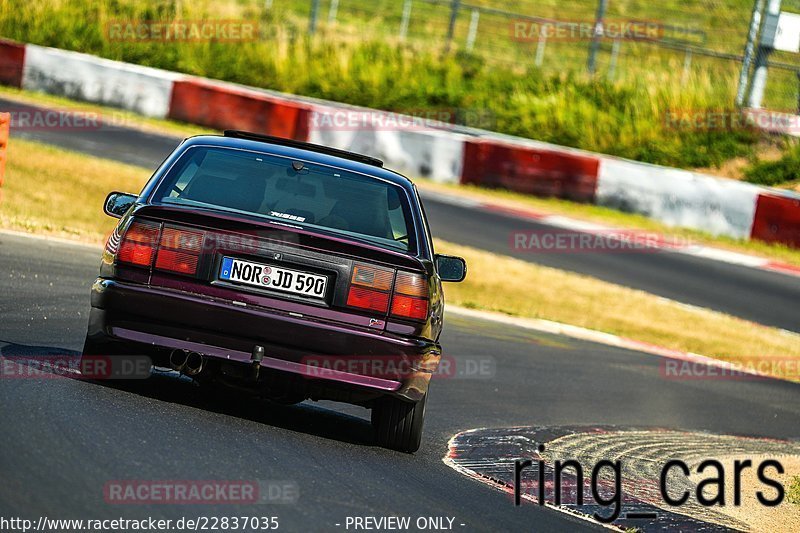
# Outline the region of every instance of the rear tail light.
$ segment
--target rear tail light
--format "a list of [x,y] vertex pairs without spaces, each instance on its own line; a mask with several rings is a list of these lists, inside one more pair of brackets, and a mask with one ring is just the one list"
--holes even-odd
[[429,304],[427,278],[421,274],[405,272],[398,272],[396,276],[393,270],[385,269],[364,264],[356,264],[353,270],[347,302],[349,306],[385,314],[389,309],[389,302],[391,296],[391,315],[400,318],[424,321],[427,317]]
[[415,274],[404,272],[398,272],[395,284],[395,292],[403,295],[427,298],[428,296],[428,290],[427,281],[425,277],[419,274]]
[[162,233],[155,268],[168,271],[191,275],[196,274],[204,236],[201,232],[188,231],[170,227],[165,227]]
[[[146,267],[154,266],[156,269],[190,275],[196,275],[204,237],[202,232],[184,230],[167,226],[161,231],[160,223],[136,220],[128,228],[120,243],[116,258],[118,262]],[[110,238],[108,246],[110,250]]]
[[351,280],[351,285],[348,293],[347,304],[349,306],[382,313],[386,313],[388,309],[389,298],[394,275],[394,271],[363,264],[355,264]]
[[391,314],[398,317],[419,320],[426,320],[428,312],[428,291],[427,280],[423,275],[414,273],[402,272],[398,272],[395,284],[395,292],[391,308]]
[[378,290],[387,291],[391,290],[394,274],[392,270],[385,270],[362,264],[355,264],[353,274],[351,281],[354,284],[365,286]]
[[196,274],[199,256],[198,255],[175,251],[173,250],[161,249],[158,254],[155,267],[157,269],[192,275]]
[[119,248],[117,256],[117,261],[130,264],[147,267],[151,266],[157,248],[159,229],[159,225],[155,223],[139,221],[134,221],[129,227],[125,233]]
[[347,304],[349,306],[385,313],[387,311],[389,299],[389,294],[370,289],[353,286],[349,289]]
[[395,316],[420,320],[424,320],[427,318],[428,304],[428,299],[416,298],[403,295],[395,295],[392,304],[392,310],[391,314]]

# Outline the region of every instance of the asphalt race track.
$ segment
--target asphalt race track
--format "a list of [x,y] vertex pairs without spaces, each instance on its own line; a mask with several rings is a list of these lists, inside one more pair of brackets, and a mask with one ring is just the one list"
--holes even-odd
[[[455,531],[561,530],[600,527],[530,503],[516,508],[510,496],[464,477],[443,463],[449,438],[465,429],[487,427],[584,425],[641,426],[794,439],[800,438],[800,385],[777,381],[685,381],[662,378],[660,357],[449,315],[443,338],[446,354],[458,361],[491,357],[494,371],[467,378],[441,376],[432,385],[422,449],[412,457],[374,447],[366,410],[332,404],[279,407],[231,396],[208,395],[186,380],[163,374],[135,383],[87,382],[69,378],[0,378],[0,516],[68,518],[119,518],[254,515],[279,517],[282,531],[343,531],[347,516],[453,516]],[[81,347],[88,310],[88,292],[99,262],[97,249],[0,232],[0,354],[4,355],[75,354]],[[300,495],[294,504],[253,505],[111,505],[104,500],[103,486],[115,480],[184,480],[280,480],[295,483]]]
[[[478,210],[426,197],[425,203],[432,231],[435,236],[453,242],[506,255],[512,255],[527,261],[580,273],[682,302],[721,311],[763,324],[800,332],[797,304],[800,299],[800,277],[796,277],[669,252],[627,253],[515,253],[510,246],[510,236],[515,232],[565,232],[547,225],[501,213]],[[124,127],[105,125],[98,129],[12,131],[12,135],[57,145],[69,149],[154,169],[181,139],[158,135]],[[30,111],[36,108],[0,98],[0,110]]]

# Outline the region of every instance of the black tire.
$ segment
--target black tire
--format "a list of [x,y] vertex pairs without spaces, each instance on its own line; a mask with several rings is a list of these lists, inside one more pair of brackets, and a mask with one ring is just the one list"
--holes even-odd
[[423,427],[427,394],[418,402],[410,402],[397,398],[389,397],[378,400],[372,409],[371,418],[372,424],[376,434],[377,443],[383,447],[407,453],[414,453],[420,448]]

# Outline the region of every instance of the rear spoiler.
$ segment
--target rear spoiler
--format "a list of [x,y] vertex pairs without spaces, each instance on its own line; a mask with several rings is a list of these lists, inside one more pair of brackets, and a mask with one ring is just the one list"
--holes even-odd
[[236,138],[255,141],[301,149],[333,156],[358,162],[382,168],[384,164],[382,160],[366,155],[307,142],[261,134],[238,130],[224,130],[224,137]]

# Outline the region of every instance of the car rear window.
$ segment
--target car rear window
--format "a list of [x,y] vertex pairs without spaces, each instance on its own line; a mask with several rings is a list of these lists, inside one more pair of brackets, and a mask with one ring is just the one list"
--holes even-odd
[[397,185],[379,179],[335,168],[252,151],[213,147],[192,147],[187,150],[165,176],[154,195],[153,203],[190,205],[259,215],[299,226],[324,229],[403,251],[410,250],[414,246],[409,205],[405,191]]

